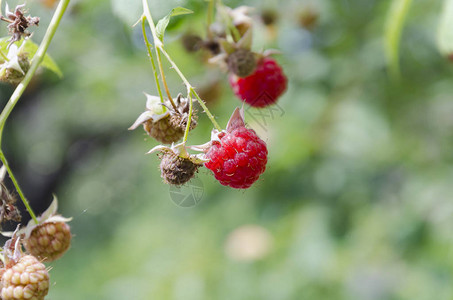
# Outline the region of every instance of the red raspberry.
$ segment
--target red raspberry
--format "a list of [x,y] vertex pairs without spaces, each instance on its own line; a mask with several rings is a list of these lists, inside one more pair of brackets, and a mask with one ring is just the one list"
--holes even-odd
[[223,132],[219,134],[220,142],[214,140],[206,155],[209,160],[204,166],[213,171],[215,177],[222,185],[226,185],[235,188],[242,189],[249,188],[259,177],[265,171],[268,151],[265,142],[259,138],[253,130],[240,126],[229,132]]
[[259,63],[254,73],[248,77],[242,78],[230,73],[229,81],[236,96],[253,107],[265,107],[274,104],[287,88],[287,78],[278,63],[272,57],[264,57]]

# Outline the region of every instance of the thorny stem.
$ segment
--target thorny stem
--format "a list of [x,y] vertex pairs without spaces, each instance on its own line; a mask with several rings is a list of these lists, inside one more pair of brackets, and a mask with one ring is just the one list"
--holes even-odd
[[142,16],[141,20],[142,26],[143,35],[146,47],[147,47],[148,55],[150,59],[152,66],[156,84],[157,89],[162,103],[164,103],[164,101],[161,89],[159,82],[157,70],[152,53],[150,44],[146,33],[145,24],[146,17]]
[[192,94],[190,90],[188,90],[189,111],[187,122],[184,135],[183,142],[184,143],[187,141],[189,132],[190,130],[191,122],[193,111],[193,107]]
[[31,62],[30,68],[11,96],[8,102],[5,106],[0,115],[0,157],[8,172],[19,194],[22,201],[30,215],[36,223],[38,223],[37,219],[30,206],[23,194],[9,166],[1,148],[2,133],[7,119],[27,87],[36,71],[43,60],[52,39],[59,25],[63,15],[68,5],[70,0],[61,0],[58,5],[50,23],[44,37]]
[[[196,97],[200,105],[211,121],[216,129],[220,131],[222,130],[218,123],[216,121],[214,117],[191,85],[171,58],[167,52],[163,49],[163,45],[157,36],[155,27],[154,22],[151,15],[147,0],[142,0],[142,3],[144,11],[144,15],[148,20],[153,37],[155,46],[156,53],[158,53],[158,63],[159,61],[159,51],[165,56],[186,86],[188,91],[190,91],[189,95],[192,94]],[[159,66],[160,70],[163,75],[163,70],[160,64]]]
[[174,109],[176,110],[177,108],[171,96],[167,83],[165,75],[163,69],[160,52],[158,47],[156,47],[157,59],[158,64],[161,75],[161,78],[166,92],[169,100]]
[[12,170],[11,169],[2,150],[0,150],[0,159],[3,164],[6,168],[9,175],[15,187],[15,188],[19,195],[23,203],[31,217],[34,221],[37,225],[39,223],[38,222],[37,218],[28,202],[25,197],[16,179],[13,174]]

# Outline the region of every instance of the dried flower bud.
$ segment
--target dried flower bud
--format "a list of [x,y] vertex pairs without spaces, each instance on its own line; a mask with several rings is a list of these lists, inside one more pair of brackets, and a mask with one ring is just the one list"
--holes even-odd
[[0,19],[11,24],[7,25],[9,32],[12,36],[10,40],[9,47],[15,42],[21,40],[22,37],[27,37],[31,34],[26,30],[29,26],[38,26],[39,22],[39,17],[33,17],[29,16],[25,17],[22,8],[25,7],[25,3],[21,5],[17,5],[13,14],[11,11],[10,13],[8,5],[6,5],[6,17],[2,16],[1,15]]

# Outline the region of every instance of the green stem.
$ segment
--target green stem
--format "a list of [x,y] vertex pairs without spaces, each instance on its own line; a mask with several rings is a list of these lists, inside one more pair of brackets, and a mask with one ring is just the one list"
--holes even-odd
[[156,47],[157,60],[159,68],[161,75],[162,83],[163,81],[164,88],[167,94],[167,96],[171,104],[176,111],[177,108],[171,96],[167,83],[166,78],[164,73],[162,64],[161,55],[158,47]]
[[26,74],[24,78],[19,84],[13,93],[0,115],[0,142],[1,140],[1,133],[8,117],[15,106],[28,85],[42,61],[43,60],[51,41],[57,29],[63,15],[70,0],[61,0],[51,21],[44,37],[31,62],[30,69]]
[[214,15],[214,0],[209,0],[208,12],[207,17],[207,34],[208,38],[212,38],[212,33],[210,29],[210,27],[213,21]]
[[142,20],[142,28],[145,44],[147,48],[148,54],[149,55],[152,66],[156,84],[157,89],[162,103],[164,103],[164,101],[161,89],[159,82],[157,70],[152,53],[150,44],[146,33],[145,24],[146,17],[144,15],[141,20]]
[[184,144],[187,141],[189,132],[190,130],[191,123],[193,111],[193,107],[192,94],[190,90],[188,90],[188,91],[189,111],[187,123],[185,130],[183,141]]
[[3,164],[6,168],[9,175],[15,187],[15,188],[19,195],[23,203],[31,217],[37,225],[39,223],[38,222],[37,218],[28,202],[25,197],[15,177],[12,172],[4,154],[2,150],[0,150],[0,159]]
[[[148,20],[153,37],[155,46],[156,53],[158,53],[158,62],[159,60],[159,51],[165,56],[186,86],[190,96],[191,93],[193,93],[202,107],[204,111],[207,115],[213,124],[216,129],[220,131],[222,130],[221,128],[205,104],[185,77],[166,51],[163,49],[163,45],[157,36],[155,27],[154,22],[151,15],[147,0],[142,0],[142,3],[145,16]],[[161,66],[158,66],[161,68],[161,72],[163,72]]]
[[171,58],[167,52],[163,49],[161,49],[162,52],[167,59],[170,63],[175,71],[177,72],[181,79],[183,81],[189,91],[190,89],[191,93],[193,93],[202,107],[204,111],[207,115],[215,127],[220,131],[222,130],[218,123],[216,122],[214,117],[210,112],[206,105],[205,104],[201,99],[194,89],[182,73],[178,67]]
[[147,19],[151,30],[154,42],[154,46],[156,54],[157,60],[158,65],[161,76],[162,81],[168,97],[174,109],[176,109],[176,106],[170,94],[164,73],[159,50],[162,46],[162,42],[157,36],[156,29],[150,11],[147,1],[148,0],[142,0],[143,9],[144,11],[144,15]]
[[39,66],[44,58],[51,41],[57,29],[70,0],[61,0],[58,5],[50,23],[44,37],[31,62],[30,68],[11,96],[8,102],[5,106],[0,115],[0,157],[8,172],[19,194],[22,201],[33,219],[37,224],[37,219],[28,202],[21,191],[19,186],[11,170],[1,149],[2,134],[7,119],[27,87]]

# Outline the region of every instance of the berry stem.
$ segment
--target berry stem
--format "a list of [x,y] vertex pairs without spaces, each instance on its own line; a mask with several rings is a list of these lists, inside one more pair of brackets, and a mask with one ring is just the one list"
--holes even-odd
[[156,47],[157,59],[158,64],[161,75],[161,78],[166,92],[169,100],[174,109],[176,110],[177,108],[171,96],[167,83],[166,78],[164,73],[162,64],[160,51],[158,47]]
[[157,89],[162,103],[164,103],[164,101],[161,89],[159,82],[157,70],[152,53],[151,48],[146,32],[145,25],[146,17],[142,16],[141,20],[142,26],[142,30],[145,44],[147,48],[148,54],[149,57],[152,65],[154,75]]
[[[155,50],[157,54],[158,62],[161,73],[163,75],[163,71],[160,59],[160,52],[165,56],[186,86],[189,93],[195,95],[199,103],[213,124],[216,129],[220,131],[222,130],[218,123],[216,122],[214,117],[191,85],[171,58],[169,54],[165,50],[161,41],[157,36],[156,29],[150,11],[147,0],[142,0],[142,3],[144,11],[143,14],[147,19],[153,36],[154,42]],[[164,80],[164,86],[166,86],[166,82]]]
[[198,102],[203,109],[206,114],[213,124],[215,128],[219,131],[222,131],[222,129],[218,123],[216,121],[214,117],[210,112],[205,103],[199,96],[196,92],[193,87],[190,87],[191,92],[194,94]]
[[176,106],[170,94],[166,80],[163,68],[161,59],[160,50],[162,46],[162,42],[157,36],[156,29],[150,11],[147,0],[142,0],[142,4],[144,12],[143,13],[146,18],[148,21],[149,26],[151,30],[154,42],[154,46],[156,54],[157,62],[161,76],[162,82],[163,84],[169,100],[174,109],[176,110]]
[[192,94],[190,90],[188,89],[189,110],[189,111],[187,123],[185,130],[183,141],[184,144],[187,141],[189,132],[190,130],[191,122],[193,111],[193,107]]
[[186,86],[188,90],[190,90],[195,96],[202,107],[204,111],[208,116],[211,121],[216,128],[220,131],[222,130],[218,123],[216,122],[214,117],[210,112],[203,100],[202,100],[188,81],[174,62],[166,51],[162,48],[161,50],[164,55],[171,64],[173,68],[178,74]]
[[58,5],[49,25],[46,31],[45,35],[32,60],[31,61],[30,68],[11,96],[0,115],[0,158],[7,170],[19,194],[21,199],[30,215],[36,223],[38,223],[37,219],[30,206],[23,194],[9,166],[2,150],[1,149],[2,134],[6,121],[28,85],[43,60],[52,39],[59,25],[63,15],[68,5],[70,0],[61,0]]
[[3,164],[6,168],[9,175],[15,187],[15,188],[19,195],[23,203],[31,217],[37,225],[39,223],[38,222],[37,218],[28,202],[23,193],[10,167],[2,150],[0,150],[0,159]]

